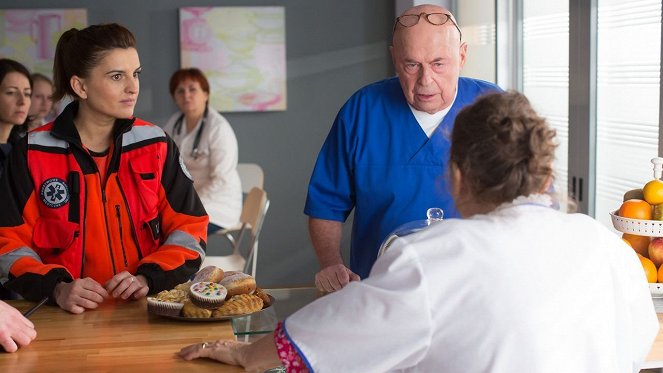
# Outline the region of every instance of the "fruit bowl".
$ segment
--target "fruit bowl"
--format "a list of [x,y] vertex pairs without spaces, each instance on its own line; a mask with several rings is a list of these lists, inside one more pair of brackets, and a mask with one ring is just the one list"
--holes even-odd
[[663,298],[663,283],[649,283],[650,291],[651,294],[653,298]]
[[619,216],[617,211],[610,212],[610,214],[614,228],[621,232],[626,233],[643,236],[658,237],[663,237],[663,221],[655,220],[644,220],[627,218]]

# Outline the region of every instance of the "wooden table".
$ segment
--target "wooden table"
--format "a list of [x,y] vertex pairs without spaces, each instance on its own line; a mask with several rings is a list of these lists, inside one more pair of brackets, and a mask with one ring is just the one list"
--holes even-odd
[[663,368],[663,314],[658,312],[659,328],[659,332],[655,339],[650,352],[644,364],[642,364],[642,368]]
[[[167,319],[147,314],[145,300],[134,302],[106,302],[98,310],[91,310],[79,315],[74,315],[53,306],[42,306],[30,318],[35,324],[38,334],[37,339],[29,345],[12,354],[0,353],[0,372],[31,372],[35,371],[54,372],[149,372],[153,371],[178,372],[184,371],[199,372],[243,372],[240,368],[217,363],[207,359],[184,361],[175,354],[182,348],[189,344],[220,339],[235,339],[230,322],[188,322]],[[659,323],[661,327],[643,368],[663,368],[663,314],[658,314]],[[35,303],[23,301],[7,301],[23,312]]]
[[[230,321],[214,322],[190,322],[173,320],[147,314],[145,299],[133,302],[120,302],[108,301],[95,310],[90,310],[76,316],[53,306],[42,306],[29,318],[36,326],[38,336],[30,345],[22,348],[16,353],[0,353],[0,372],[121,372],[125,373],[134,372],[243,372],[241,368],[220,364],[207,359],[188,361],[179,358],[176,353],[186,345],[219,339],[235,339]],[[11,305],[24,312],[35,303],[24,301],[8,301]]]

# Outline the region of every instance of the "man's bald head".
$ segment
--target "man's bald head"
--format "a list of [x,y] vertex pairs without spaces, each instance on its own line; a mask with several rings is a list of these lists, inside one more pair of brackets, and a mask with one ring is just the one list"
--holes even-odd
[[[399,78],[403,92],[408,103],[417,110],[433,114],[450,106],[455,96],[460,71],[465,62],[467,47],[466,43],[461,43],[459,31],[456,26],[450,12],[446,9],[435,5],[421,5],[409,9],[402,14],[396,22],[394,29],[393,45],[390,49],[394,66]],[[427,19],[421,19],[432,13],[442,13]],[[408,15],[419,16],[419,18],[400,18]]]

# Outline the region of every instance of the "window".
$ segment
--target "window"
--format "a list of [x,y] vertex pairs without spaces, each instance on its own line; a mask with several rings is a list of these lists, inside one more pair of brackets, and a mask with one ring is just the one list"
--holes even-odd
[[612,228],[609,212],[618,209],[623,199],[623,194],[630,189],[641,188],[653,175],[650,159],[658,155],[660,55],[661,36],[661,2],[657,0],[642,0],[625,2],[621,0],[598,0],[597,69],[597,129],[595,218]]
[[548,123],[557,131],[558,148],[556,150],[555,171],[555,189],[563,201],[567,193],[568,169],[568,120],[569,32],[569,16],[568,1],[523,0],[523,9],[522,49],[523,57],[523,91],[539,114],[547,119]]
[[494,82],[496,81],[495,44],[495,10],[493,2],[478,1],[474,0],[468,1],[458,1],[458,9],[455,13],[461,29],[463,37],[463,41],[468,44],[468,50],[466,62],[462,72],[463,76]]

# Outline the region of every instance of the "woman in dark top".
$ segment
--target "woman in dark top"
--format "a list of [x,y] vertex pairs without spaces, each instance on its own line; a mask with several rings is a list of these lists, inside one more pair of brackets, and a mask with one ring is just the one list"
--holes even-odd
[[[26,122],[31,102],[32,84],[29,72],[25,66],[11,59],[0,59],[0,177],[2,176],[5,166],[7,158],[11,150],[13,142],[18,140],[21,136],[16,130],[12,131],[13,128]],[[15,299],[16,295],[6,290],[0,283],[0,299]]]
[[26,121],[31,102],[32,84],[29,72],[25,66],[11,59],[0,59],[0,175],[2,175],[4,168],[6,159],[11,149],[11,142],[10,135],[14,126],[24,124]]

